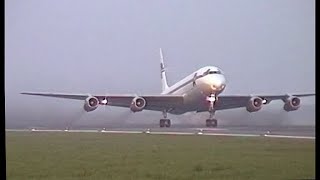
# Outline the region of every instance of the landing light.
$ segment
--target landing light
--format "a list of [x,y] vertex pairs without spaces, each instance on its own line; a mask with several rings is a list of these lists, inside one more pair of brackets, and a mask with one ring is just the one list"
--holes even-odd
[[148,129],[144,132],[147,134],[150,134],[150,129]]
[[206,98],[208,99],[207,100],[210,102],[215,102],[216,98],[214,96],[210,96]]
[[196,133],[199,135],[202,135],[203,134],[203,130],[202,129],[198,129],[200,130]]
[[262,101],[263,104],[266,104],[267,102],[266,98],[265,100],[264,98]]
[[101,103],[106,105],[107,103],[107,99],[106,98],[102,100]]

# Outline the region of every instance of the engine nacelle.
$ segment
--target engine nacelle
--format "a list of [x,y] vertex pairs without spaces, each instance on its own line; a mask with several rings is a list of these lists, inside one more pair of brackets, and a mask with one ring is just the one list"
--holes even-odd
[[248,112],[254,112],[259,111],[262,107],[263,103],[263,99],[259,97],[252,97],[249,101],[247,106],[246,108]]
[[97,108],[99,104],[99,100],[95,97],[92,96],[88,97],[85,101],[84,106],[84,110],[88,112],[92,111],[96,109],[97,109]]
[[146,105],[146,100],[144,98],[140,97],[135,97],[132,101],[130,107],[131,111],[134,112],[142,111],[143,109]]
[[299,109],[300,105],[300,100],[299,98],[294,96],[291,96],[284,100],[285,104],[284,103],[283,109],[288,112],[291,111],[293,111]]

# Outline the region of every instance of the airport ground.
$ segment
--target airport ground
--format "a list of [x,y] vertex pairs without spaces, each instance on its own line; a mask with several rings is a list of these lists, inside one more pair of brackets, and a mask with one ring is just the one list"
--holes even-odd
[[26,131],[16,132],[6,131],[6,153],[7,179],[310,179],[315,178],[315,139],[283,138],[271,138],[263,136],[213,136],[166,134],[128,133],[113,133],[71,132],[48,132],[42,131],[36,132]]

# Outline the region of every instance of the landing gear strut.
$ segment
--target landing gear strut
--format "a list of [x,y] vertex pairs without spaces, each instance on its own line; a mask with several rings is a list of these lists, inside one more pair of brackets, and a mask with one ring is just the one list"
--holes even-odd
[[159,123],[161,128],[164,127],[170,127],[171,126],[171,122],[170,119],[167,119],[167,111],[163,111],[163,115],[164,119],[160,119],[160,123]]
[[209,119],[206,120],[206,127],[217,127],[218,122],[216,121],[218,120],[213,118],[215,113],[214,105],[216,100],[216,98],[214,94],[211,94],[208,98],[207,96],[207,100],[210,102],[209,109]]

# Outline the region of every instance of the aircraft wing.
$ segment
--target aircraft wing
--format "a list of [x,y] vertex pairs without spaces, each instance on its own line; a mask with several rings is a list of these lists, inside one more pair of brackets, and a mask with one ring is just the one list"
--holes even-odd
[[100,102],[105,99],[107,99],[107,105],[110,106],[125,107],[129,108],[134,97],[141,97],[145,99],[147,103],[144,109],[149,110],[159,111],[163,111],[165,109],[169,110],[170,109],[174,108],[183,104],[183,96],[177,95],[144,95],[140,96],[136,95],[132,95],[128,94],[128,95],[123,94],[117,95],[101,95],[79,94],[74,94],[54,93],[36,93],[26,92],[20,94],[29,95],[42,96],[68,99],[79,100],[86,100],[87,98],[92,96],[97,98]]
[[[245,107],[247,106],[250,99],[250,98],[255,97],[259,97],[264,100],[266,100],[266,104],[267,104],[274,100],[284,100],[289,97],[291,96],[300,97],[315,96],[314,92],[313,94],[309,93],[311,94],[300,94],[280,95],[222,95],[218,96],[218,99],[216,103],[215,108],[217,110],[221,110],[238,108]],[[202,106],[201,105],[197,111],[197,112],[201,112],[208,111],[208,106],[206,105]]]

